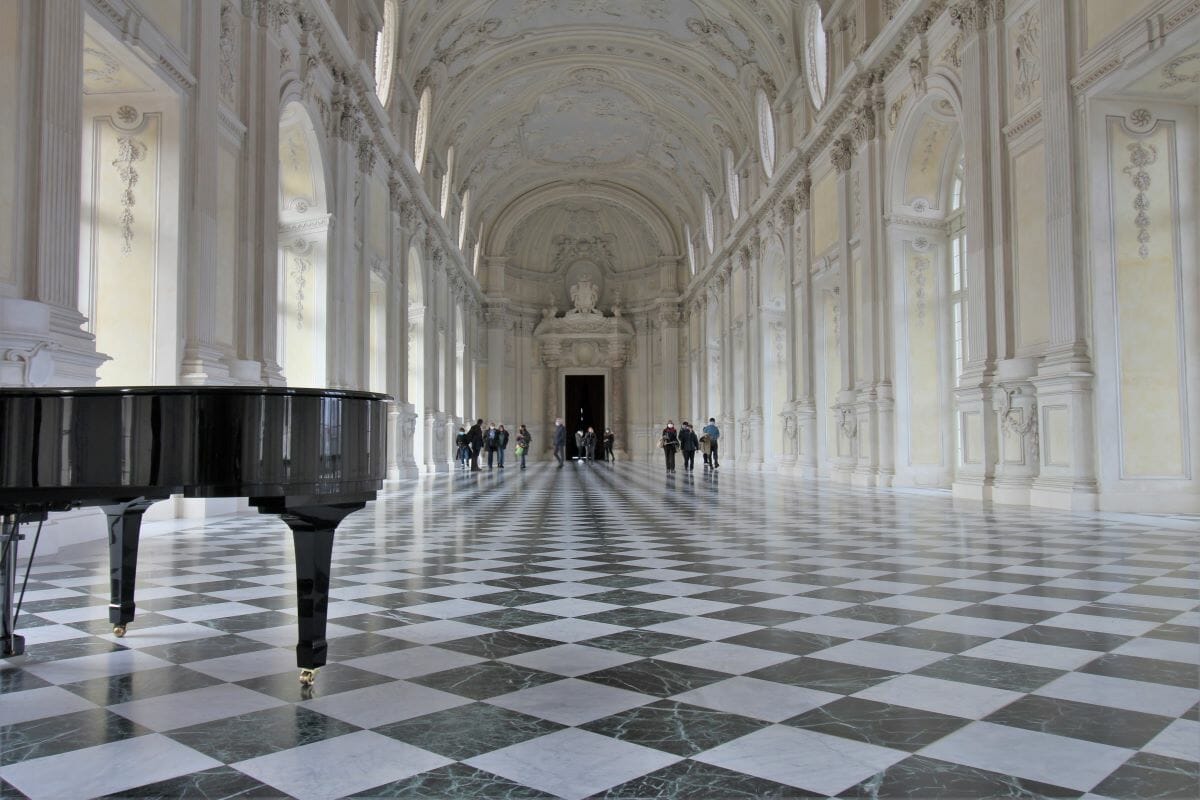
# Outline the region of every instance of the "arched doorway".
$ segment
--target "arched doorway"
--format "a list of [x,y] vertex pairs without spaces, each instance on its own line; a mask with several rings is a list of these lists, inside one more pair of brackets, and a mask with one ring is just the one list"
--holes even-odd
[[279,275],[278,331],[282,370],[289,385],[323,387],[327,381],[327,361],[326,344],[328,337],[326,309],[327,252],[330,221],[322,154],[312,118],[302,103],[291,101],[284,106],[280,119],[280,139],[278,262]]

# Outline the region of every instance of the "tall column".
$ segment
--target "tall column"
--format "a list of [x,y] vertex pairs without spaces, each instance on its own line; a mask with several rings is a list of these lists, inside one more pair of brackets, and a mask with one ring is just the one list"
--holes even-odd
[[[1045,137],[1047,192],[1047,262],[1049,270],[1050,318],[1050,344],[1033,380],[1040,407],[1066,407],[1066,464],[1041,464],[1030,495],[1030,504],[1080,510],[1096,508],[1098,490],[1095,469],[1095,423],[1093,413],[1094,372],[1087,347],[1086,290],[1086,256],[1075,246],[1076,210],[1074,159],[1084,157],[1076,133],[1070,80],[1073,51],[1061,43],[1072,41],[1073,28],[1068,18],[1068,4],[1060,0],[1041,0],[1042,42],[1041,46],[1043,127],[1051,134]],[[1035,444],[1039,428],[1035,415],[1030,423]]]
[[815,478],[818,468],[817,430],[818,424],[814,395],[815,379],[814,352],[815,344],[814,305],[811,272],[811,239],[809,230],[811,218],[811,179],[807,170],[799,180],[795,194],[797,217],[795,232],[788,237],[796,241],[792,266],[792,299],[798,319],[794,317],[793,344],[795,355],[793,370],[796,377],[796,393],[792,395],[796,408],[798,432],[798,459],[800,472],[804,477]]
[[991,499],[997,453],[997,425],[992,407],[996,359],[998,350],[997,277],[1003,266],[1003,243],[997,233],[995,214],[1004,215],[1003,199],[997,204],[998,175],[994,155],[1001,152],[999,104],[1004,92],[996,85],[1002,82],[1002,56],[997,53],[994,31],[990,31],[991,2],[963,3],[950,7],[951,21],[962,31],[961,53],[963,87],[963,133],[966,180],[967,251],[964,259],[967,278],[967,362],[954,394],[960,457],[953,486],[955,495],[978,500]]
[[721,267],[718,289],[721,294],[720,307],[720,340],[722,369],[721,374],[722,384],[720,408],[718,423],[723,435],[720,443],[722,456],[734,461],[737,453],[737,436],[734,428],[736,417],[735,389],[733,380],[735,352],[732,332],[733,302],[732,265],[727,262]]
[[219,283],[218,270],[218,207],[224,198],[219,198],[219,136],[210,133],[220,130],[218,99],[220,82],[220,3],[201,3],[195,5],[194,64],[197,81],[187,113],[191,124],[185,127],[181,143],[184,150],[191,153],[182,199],[184,207],[186,254],[184,265],[183,354],[179,368],[179,382],[188,385],[225,384],[231,382],[228,364],[223,361],[223,353],[216,345],[216,305],[215,290]]
[[673,304],[662,303],[659,307],[656,321],[658,326],[662,353],[662,364],[661,371],[654,385],[659,393],[659,415],[663,420],[674,419],[678,423],[682,407],[679,389],[680,365],[680,330],[681,316],[677,307]]
[[95,337],[81,329],[85,319],[78,309],[82,90],[83,6],[79,3],[49,3],[36,0],[22,0],[15,19],[5,18],[4,24],[21,25],[19,50],[7,63],[18,62],[17,108],[6,110],[12,116],[17,151],[4,156],[17,165],[11,185],[0,188],[11,196],[15,210],[10,240],[0,243],[0,258],[12,260],[0,266],[0,276],[10,275],[15,296],[0,296],[0,353],[8,353],[8,359],[0,364],[0,385],[93,385],[97,379],[97,368],[106,359],[96,352]]
[[857,295],[857,277],[853,268],[850,241],[852,218],[850,199],[849,174],[853,159],[853,146],[849,136],[844,135],[832,143],[831,158],[837,174],[837,208],[839,224],[838,263],[840,291],[838,295],[841,334],[839,343],[842,373],[837,405],[837,430],[838,452],[844,453],[834,459],[834,478],[843,482],[851,482],[859,448],[859,421],[856,386],[859,367],[856,350],[860,332],[857,327],[859,320],[854,300]]
[[764,381],[763,340],[766,334],[761,316],[759,284],[762,265],[762,245],[759,233],[756,229],[751,235],[744,267],[746,302],[747,367],[746,408],[748,412],[743,423],[746,429],[741,439],[748,447],[748,452],[743,454],[743,463],[749,463],[754,469],[761,469],[764,461],[763,385]]

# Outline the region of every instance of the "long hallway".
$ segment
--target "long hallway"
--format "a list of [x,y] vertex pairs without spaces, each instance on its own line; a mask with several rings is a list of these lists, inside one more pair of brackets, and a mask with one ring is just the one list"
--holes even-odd
[[119,641],[107,625],[107,560],[102,548],[78,549],[35,562],[19,626],[28,639],[28,655],[0,664],[0,797],[402,797],[406,798],[1067,797],[1193,797],[1200,782],[1200,631],[1197,520],[1177,517],[1142,518],[954,506],[947,494],[851,489],[735,470],[664,475],[658,466],[622,463],[427,476],[347,519],[335,538],[329,658],[310,697],[296,682],[293,550],[284,525],[270,518],[237,517],[143,540],[136,621]]

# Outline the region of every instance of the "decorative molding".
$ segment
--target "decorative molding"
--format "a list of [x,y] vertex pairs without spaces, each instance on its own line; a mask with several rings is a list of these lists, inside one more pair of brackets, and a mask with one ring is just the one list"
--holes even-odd
[[1014,61],[1014,96],[1019,101],[1030,100],[1040,85],[1041,79],[1041,19],[1038,7],[1035,6],[1022,14],[1018,19],[1015,30],[1013,55]]
[[1023,134],[1037,126],[1042,120],[1043,115],[1041,104],[1036,104],[1025,113],[1015,119],[1002,129],[1005,138],[1010,140],[1018,138]]
[[840,173],[845,173],[850,169],[852,162],[853,144],[849,136],[844,135],[834,140],[831,150],[830,159],[835,169]]
[[1179,70],[1183,65],[1200,59],[1200,53],[1188,53],[1173,59],[1163,66],[1161,72],[1164,79],[1158,88],[1165,90],[1183,83],[1200,83],[1200,69],[1191,74],[1180,74]]
[[[923,326],[927,315],[927,285],[931,271],[932,259],[925,255],[919,255],[914,258],[910,275],[913,281],[918,323]],[[914,241],[914,251],[917,245]]]
[[132,251],[134,235],[133,227],[135,220],[132,210],[135,204],[134,188],[139,180],[139,176],[134,164],[145,159],[147,148],[143,142],[132,137],[122,136],[117,138],[118,148],[118,157],[111,163],[117,170],[123,187],[121,195],[122,212],[119,219],[123,242],[121,248],[122,254],[129,255]]
[[219,91],[221,98],[227,105],[232,106],[236,104],[235,92],[239,67],[240,50],[238,40],[238,32],[240,16],[230,0],[223,0],[220,11],[220,35],[219,40],[220,68]]
[[1129,164],[1121,170],[1129,176],[1137,192],[1133,201],[1134,223],[1138,230],[1139,254],[1144,260],[1150,256],[1150,236],[1149,229],[1151,222],[1149,215],[1150,203],[1147,193],[1151,184],[1151,178],[1145,167],[1152,165],[1158,160],[1157,147],[1139,142],[1134,142],[1127,145],[1129,156]]
[[49,354],[59,349],[59,343],[47,341],[42,341],[35,344],[29,349],[22,350],[14,348],[7,350],[4,354],[4,361],[21,363],[23,370],[23,381],[22,385],[30,387],[41,387],[47,385],[55,372],[55,359]]

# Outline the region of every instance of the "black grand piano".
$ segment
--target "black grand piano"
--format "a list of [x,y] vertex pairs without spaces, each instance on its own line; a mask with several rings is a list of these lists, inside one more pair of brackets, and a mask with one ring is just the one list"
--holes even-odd
[[0,579],[0,658],[23,654],[25,640],[15,632],[14,604],[21,525],[45,520],[48,513],[83,506],[101,506],[108,519],[111,578],[110,620],[118,637],[134,619],[134,593],[141,515],[152,503],[178,493],[191,498],[244,497],[262,513],[278,515],[291,529],[295,547],[299,625],[297,656],[301,683],[311,686],[317,669],[325,663],[328,592],[334,531],[343,518],[375,498],[386,472],[385,395],[335,390],[246,387],[141,387],[121,388],[0,389]]

